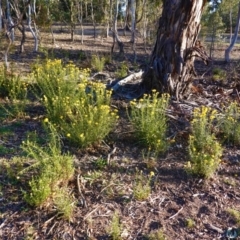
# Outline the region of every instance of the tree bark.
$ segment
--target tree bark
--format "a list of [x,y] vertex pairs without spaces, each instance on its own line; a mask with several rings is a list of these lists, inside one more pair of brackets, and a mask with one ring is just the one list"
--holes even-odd
[[234,45],[236,42],[238,35],[238,33],[240,25],[240,1],[239,3],[238,14],[236,27],[235,28],[235,32],[230,45],[225,51],[225,60],[226,62],[230,62],[230,51],[231,53],[233,46],[234,48]]
[[114,16],[113,25],[112,33],[113,39],[113,44],[111,49],[111,53],[113,53],[115,44],[116,40],[119,48],[119,53],[120,55],[124,55],[124,45],[120,39],[118,34],[117,23],[118,14],[119,0],[117,0],[116,3]]
[[208,57],[200,43],[197,39],[200,31],[200,22],[203,10],[206,0],[165,0],[164,2],[162,15],[159,20],[156,43],[151,55],[149,67],[145,72],[143,78],[143,84],[147,91],[152,89],[156,89],[161,92],[167,92],[176,97],[177,99],[182,98],[187,94],[186,91],[195,73],[194,66],[194,60],[196,56],[201,58],[205,61],[208,61]]

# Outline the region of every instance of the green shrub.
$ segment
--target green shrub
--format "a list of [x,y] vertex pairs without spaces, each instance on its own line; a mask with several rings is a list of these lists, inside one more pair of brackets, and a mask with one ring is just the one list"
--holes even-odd
[[231,215],[233,216],[236,221],[237,224],[240,228],[240,211],[239,211],[235,209],[230,208],[226,210],[228,211],[227,212]]
[[165,112],[169,102],[169,95],[163,95],[158,99],[158,94],[154,89],[152,96],[145,94],[143,98],[138,101],[135,100],[130,102],[131,108],[131,113],[127,115],[129,115],[130,120],[134,127],[136,135],[140,141],[158,153],[163,152],[167,149],[168,143],[166,135],[167,129],[167,118]]
[[151,178],[154,174],[153,172],[148,176],[144,176],[142,172],[141,172],[137,174],[136,173],[135,179],[135,183],[133,189],[133,195],[136,200],[141,201],[146,200],[149,196],[151,193]]
[[218,167],[220,163],[220,158],[222,154],[222,148],[220,144],[216,139],[215,135],[212,132],[212,123],[216,116],[216,111],[211,109],[207,107],[195,108],[193,115],[193,119],[191,123],[192,133],[189,138],[189,146],[188,148],[190,160],[187,164],[186,169],[189,173],[201,176],[207,178],[211,176],[215,172]]
[[194,219],[189,218],[185,219],[185,221],[186,227],[190,229],[195,227],[195,221],[193,220]]
[[120,66],[120,67],[116,73],[116,76],[119,78],[123,78],[127,76],[128,74],[128,67],[126,62],[122,62]]
[[163,232],[161,231],[163,230],[159,230],[155,231],[151,231],[151,233],[146,236],[146,240],[166,240],[166,238]]
[[11,72],[8,72],[5,68],[1,67],[0,68],[0,98],[4,98],[4,102],[0,102],[0,109],[3,114],[7,117],[21,117],[24,115],[24,111],[27,103],[27,93],[28,83],[24,82],[21,78],[20,75],[16,75]]
[[7,98],[13,101],[14,100],[21,100],[26,99],[27,89],[28,84],[21,80],[20,76],[7,71],[4,67],[0,67],[0,97],[3,98]]
[[101,57],[97,55],[92,55],[91,61],[91,65],[93,69],[99,72],[103,71],[105,63],[105,57]]
[[29,183],[29,189],[24,192],[24,197],[27,202],[31,205],[35,206],[39,206],[43,204],[49,197],[53,197],[54,193],[59,191],[59,188],[67,186],[68,182],[72,177],[74,173],[73,160],[72,156],[66,154],[62,155],[61,152],[61,147],[59,135],[57,134],[56,130],[53,126],[49,124],[49,132],[50,130],[49,142],[47,146],[43,148],[35,142],[29,141],[24,142],[22,146],[23,150],[28,154],[28,156],[34,159],[34,163],[27,168],[22,171],[27,172],[33,176]]
[[37,82],[37,86],[41,89],[42,98],[42,102],[47,111],[47,117],[45,121],[50,121],[57,126],[58,131],[72,143],[77,146],[84,147],[102,140],[110,131],[113,127],[118,117],[115,111],[111,111],[110,105],[111,91],[107,91],[104,84],[92,82],[88,82],[89,71],[86,69],[80,71],[77,67],[72,64],[69,64],[64,67],[60,60],[48,61],[45,64],[35,66],[34,75]]
[[214,68],[213,71],[213,80],[217,81],[218,80],[224,80],[226,77],[226,72],[223,70],[219,68]]
[[122,225],[120,223],[118,212],[115,212],[113,216],[112,220],[108,229],[106,230],[108,231],[110,236],[111,236],[113,240],[120,240],[122,239],[121,235],[122,231]]
[[66,220],[71,220],[72,217],[74,212],[75,206],[75,202],[73,196],[71,196],[67,188],[63,188],[58,190],[54,197],[54,203],[59,214]]
[[232,143],[236,145],[240,145],[240,108],[238,103],[236,102],[232,102],[225,110],[222,115],[219,115],[218,120],[218,124],[220,132],[223,134],[223,137],[225,141]]

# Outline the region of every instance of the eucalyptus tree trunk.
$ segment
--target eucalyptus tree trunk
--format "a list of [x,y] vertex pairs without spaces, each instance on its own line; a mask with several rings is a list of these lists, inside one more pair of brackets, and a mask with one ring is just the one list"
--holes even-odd
[[238,14],[236,27],[235,28],[235,32],[230,45],[225,51],[225,60],[226,62],[230,62],[230,53],[236,42],[238,35],[238,33],[240,25],[240,1],[239,3]]
[[14,42],[14,24],[11,16],[10,5],[9,0],[7,0],[6,3],[6,11],[7,15],[6,13],[7,21],[7,29],[9,36],[10,37],[12,42]]
[[[33,1],[33,5],[32,7],[30,3],[28,3],[28,11],[27,18],[28,16],[27,22],[28,20],[28,26],[32,35],[34,39],[34,52],[37,52],[38,50],[38,34],[35,22],[35,20],[32,20],[32,12],[35,16],[36,11],[35,13],[36,0]],[[34,23],[34,27],[32,27],[32,22]]]
[[114,49],[115,44],[116,40],[119,48],[119,52],[121,55],[124,54],[124,46],[122,42],[119,37],[118,32],[117,26],[118,10],[119,4],[119,0],[116,0],[116,4],[114,16],[113,25],[113,30],[112,28],[113,36],[113,43],[111,51],[112,54]]
[[78,10],[78,20],[80,24],[81,32],[81,44],[83,44],[84,31],[83,22],[83,0],[80,0],[80,4],[77,0],[76,3]]
[[229,13],[230,29],[230,35],[229,42],[231,45],[232,37],[232,6]]
[[154,48],[152,52],[149,66],[143,76],[143,84],[147,91],[152,89],[156,89],[161,92],[167,92],[176,97],[177,99],[182,98],[187,94],[187,89],[195,73],[194,66],[194,60],[196,56],[201,57],[204,61],[208,61],[208,57],[205,52],[199,41],[197,40],[200,29],[200,22],[203,10],[206,0],[165,0],[163,4],[163,10],[162,15],[159,20],[159,24],[157,32],[157,36]]
[[91,0],[91,16],[94,29],[94,39],[96,39],[96,24],[94,12],[93,5],[93,1]]
[[131,43],[133,43],[134,45],[135,41],[135,34],[136,18],[136,4],[135,0],[131,0]]
[[2,7],[2,1],[0,0],[0,33],[3,29],[3,20]]
[[21,22],[18,26],[18,30],[20,31],[22,35],[19,48],[19,52],[22,53],[24,52],[24,45],[26,41],[26,31],[25,26],[23,21],[21,21]]

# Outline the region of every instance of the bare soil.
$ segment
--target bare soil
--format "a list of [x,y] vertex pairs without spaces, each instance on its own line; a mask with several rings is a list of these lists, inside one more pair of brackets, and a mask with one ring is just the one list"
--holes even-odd
[[[169,136],[176,138],[166,153],[158,157],[157,165],[149,166],[143,153],[144,149],[134,137],[132,128],[127,118],[125,109],[129,101],[113,94],[112,105],[118,108],[121,117],[115,129],[102,144],[93,148],[82,150],[65,145],[64,150],[69,151],[75,156],[76,174],[75,179],[69,185],[73,187],[77,208],[70,222],[63,220],[57,215],[53,205],[35,209],[28,206],[22,199],[21,185],[10,181],[0,170],[0,238],[4,240],[41,239],[99,239],[112,239],[109,235],[108,228],[112,219],[114,212],[118,211],[122,228],[122,239],[149,239],[147,234],[161,229],[167,239],[227,239],[225,234],[228,228],[239,228],[237,221],[226,211],[230,208],[240,211],[240,147],[224,144],[224,151],[221,164],[215,175],[207,181],[186,174],[184,166],[188,160],[187,149],[188,136],[190,131],[189,122],[193,108],[198,106],[205,105],[221,110],[225,104],[234,100],[240,102],[239,92],[240,88],[240,64],[235,60],[239,57],[240,49],[236,47],[232,54],[234,61],[228,65],[223,62],[224,47],[218,46],[214,53],[216,57],[210,66],[205,66],[201,61],[196,61],[196,69],[199,76],[193,81],[192,90],[188,99],[180,102],[172,101],[168,111],[169,119]],[[33,43],[29,36],[26,46],[26,52],[21,55],[17,53],[17,47],[12,49],[9,59],[12,64],[14,71],[24,73],[30,72],[30,65],[38,58],[42,59],[46,56],[61,58],[65,62],[72,61],[80,67],[90,67],[91,54],[99,54],[111,57],[111,61],[106,65],[105,70],[114,80],[116,71],[122,61],[127,61],[130,71],[135,71],[137,67],[146,65],[152,46],[147,46],[147,53],[139,36],[137,43],[137,64],[133,63],[133,51],[128,37],[122,37],[125,45],[125,56],[119,56],[116,48],[114,54],[110,56],[110,50],[112,43],[112,38],[94,38],[85,31],[83,46],[78,35],[74,43],[69,41],[71,35],[57,30],[55,45],[51,44],[51,37],[49,33],[42,33],[42,47],[40,53],[32,53]],[[40,137],[44,138],[41,123],[45,113],[43,107],[31,105],[27,110],[26,116],[21,119],[7,118],[1,120],[0,146],[7,148],[7,152],[0,151],[0,157],[2,161],[11,161],[12,157],[21,154],[20,145],[29,132],[38,132]],[[133,189],[136,173],[140,171],[147,177],[152,170],[155,174],[151,180],[151,193],[145,201],[136,201],[133,196]],[[212,80],[212,70],[217,67],[226,71],[227,75],[224,79]],[[108,160],[109,164],[103,165],[96,164],[100,158]],[[101,173],[96,179],[88,179],[93,172]],[[186,223],[187,219],[194,220],[194,227],[189,227]],[[3,128],[11,129],[10,133],[4,133]]]

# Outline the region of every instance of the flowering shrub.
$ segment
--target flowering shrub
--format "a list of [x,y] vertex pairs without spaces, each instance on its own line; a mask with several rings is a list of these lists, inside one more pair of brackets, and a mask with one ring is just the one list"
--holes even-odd
[[213,174],[218,167],[220,162],[220,158],[222,154],[222,148],[220,144],[216,139],[215,135],[212,132],[212,125],[213,121],[216,117],[216,111],[210,108],[206,107],[202,107],[200,108],[196,108],[193,113],[193,119],[191,123],[192,130],[192,134],[189,138],[189,154],[190,160],[187,164],[186,169],[188,172],[208,178]]
[[218,122],[220,131],[223,135],[224,140],[232,143],[236,145],[240,145],[240,108],[238,103],[237,102],[233,102],[225,109],[224,114],[218,117]]
[[7,72],[5,68],[4,67],[0,67],[0,97],[3,98],[7,97],[8,98],[11,100],[22,100],[26,98],[28,84],[24,82],[21,80],[19,75],[15,75],[12,73]]
[[72,64],[70,64],[63,66],[60,60],[49,61],[49,59],[46,63],[36,66],[33,75],[37,82],[38,87],[41,89],[42,101],[47,111],[47,118],[56,125],[61,134],[71,142],[80,147],[85,147],[98,141],[103,139],[110,131],[114,125],[118,117],[116,111],[112,111],[110,107],[111,91],[107,91],[104,84],[93,82],[88,82],[89,71],[88,69],[80,70]]
[[167,118],[165,114],[165,111],[168,105],[169,101],[169,95],[162,95],[161,98],[158,98],[158,93],[154,89],[152,96],[145,94],[143,98],[139,100],[139,103],[135,100],[130,102],[131,108],[131,114],[129,114],[129,117],[136,130],[136,134],[139,139],[145,144],[149,147],[153,149],[157,153],[165,151],[168,145],[166,140],[167,122]]

